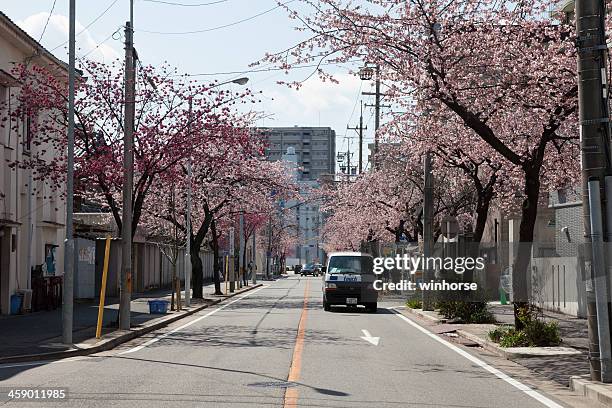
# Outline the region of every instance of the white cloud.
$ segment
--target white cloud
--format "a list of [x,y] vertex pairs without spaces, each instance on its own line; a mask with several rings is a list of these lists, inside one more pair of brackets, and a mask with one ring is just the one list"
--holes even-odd
[[355,105],[355,98],[361,82],[359,78],[349,74],[343,73],[334,76],[340,82],[337,84],[321,80],[315,77],[307,81],[299,90],[289,89],[283,86],[275,86],[270,89],[263,89],[265,95],[275,100],[268,99],[266,106],[266,111],[273,112],[275,120],[267,124],[273,126],[288,126],[295,125],[306,126],[319,125],[319,119],[322,126],[331,126],[341,132],[349,119],[348,115]]
[[[80,31],[84,31],[76,37],[77,56],[82,56],[88,53],[87,58],[96,60],[109,62],[121,56],[122,55],[109,44],[114,39],[109,39],[106,43],[100,44],[105,38],[95,39],[89,30],[84,30],[84,26],[77,21],[76,26],[77,35]],[[53,14],[50,19],[42,41],[43,45],[50,50],[67,41],[69,30],[69,21],[68,17],[60,14]],[[47,20],[49,14],[45,12],[41,12],[27,17],[23,20],[16,21],[15,23],[35,39],[39,39]],[[67,43],[52,51],[55,55],[64,60],[68,60],[68,47]]]

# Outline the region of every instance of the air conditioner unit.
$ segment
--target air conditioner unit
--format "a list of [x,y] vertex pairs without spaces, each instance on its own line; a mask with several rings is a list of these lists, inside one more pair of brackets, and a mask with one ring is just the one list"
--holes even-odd
[[24,312],[28,312],[32,310],[32,290],[30,289],[21,289],[16,291],[17,293],[22,295],[22,309]]

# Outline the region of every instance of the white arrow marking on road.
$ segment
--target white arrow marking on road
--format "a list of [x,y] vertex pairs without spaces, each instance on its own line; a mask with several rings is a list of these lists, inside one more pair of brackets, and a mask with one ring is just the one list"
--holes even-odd
[[362,339],[367,341],[375,346],[377,346],[379,343],[380,337],[373,337],[368,330],[362,329],[364,336],[361,337]]

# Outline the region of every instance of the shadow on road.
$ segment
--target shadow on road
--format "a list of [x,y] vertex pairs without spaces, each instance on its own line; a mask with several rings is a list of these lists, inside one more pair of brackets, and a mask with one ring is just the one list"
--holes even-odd
[[110,358],[138,361],[149,363],[179,366],[183,366],[211,370],[242,374],[247,374],[257,376],[271,380],[286,383],[286,387],[293,386],[299,386],[311,389],[321,394],[331,396],[349,396],[350,394],[344,392],[331,389],[322,388],[311,386],[307,384],[299,382],[286,382],[286,379],[272,376],[252,371],[244,370],[239,370],[227,368],[202,365],[173,362],[132,357],[114,356]]
[[429,364],[421,364],[415,363],[410,368],[400,369],[394,369],[393,372],[408,372],[418,374],[428,374],[449,373],[453,375],[459,375],[470,378],[481,379],[491,379],[491,375],[487,372],[483,371],[480,367],[472,364],[473,370],[462,370],[455,367],[450,367],[446,365],[433,363]]
[[[166,337],[148,346],[148,348],[161,347],[223,347],[234,348],[251,347],[292,350],[295,341],[296,329],[291,327],[283,328],[276,327],[272,328],[266,328],[258,327],[255,333],[253,325],[225,325],[223,326],[209,326],[191,329],[189,332],[183,331],[174,332],[171,336]],[[337,345],[341,346],[354,345],[356,341],[337,336],[328,331],[318,330],[308,330],[309,342]],[[155,333],[150,336],[142,336],[143,340],[156,337]]]

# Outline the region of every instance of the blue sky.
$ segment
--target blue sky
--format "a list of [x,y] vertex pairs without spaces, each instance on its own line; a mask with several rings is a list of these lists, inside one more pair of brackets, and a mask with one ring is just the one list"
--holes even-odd
[[[295,22],[289,19],[283,9],[278,8],[244,22],[239,22],[276,7],[276,0],[167,0],[167,2],[189,5],[208,3],[217,3],[200,6],[184,6],[165,4],[163,0],[135,0],[135,45],[143,64],[158,64],[166,62],[183,72],[193,74],[212,74],[199,77],[222,81],[242,76],[250,77],[249,88],[263,91],[264,97],[256,109],[272,116],[257,124],[261,126],[330,126],[337,132],[337,150],[346,150],[347,141],[344,137],[347,125],[356,126],[359,118],[359,89],[367,90],[370,85],[349,74],[349,66],[331,68],[341,83],[337,85],[320,81],[315,75],[297,92],[275,82],[281,80],[306,78],[311,72],[307,69],[297,70],[288,76],[279,71],[238,74],[228,74],[229,72],[250,70],[249,64],[259,59],[267,52],[283,50],[303,39],[306,34],[293,29]],[[129,18],[129,0],[77,0],[77,32],[84,30],[77,37],[77,55],[103,61],[123,57],[123,25]],[[40,38],[53,4],[53,0],[2,0],[2,11],[36,39]],[[68,33],[68,0],[57,0],[41,43],[60,58],[67,60],[66,42]],[[367,108],[364,112],[364,121],[369,123],[366,142],[371,140],[373,125],[371,110]],[[176,33],[210,30],[188,34],[155,34],[150,32]],[[351,140],[351,151],[357,152],[356,139]],[[355,136],[355,131],[348,131],[348,135]],[[290,6],[295,7],[298,2],[291,2]],[[237,23],[225,28],[214,28]]]

